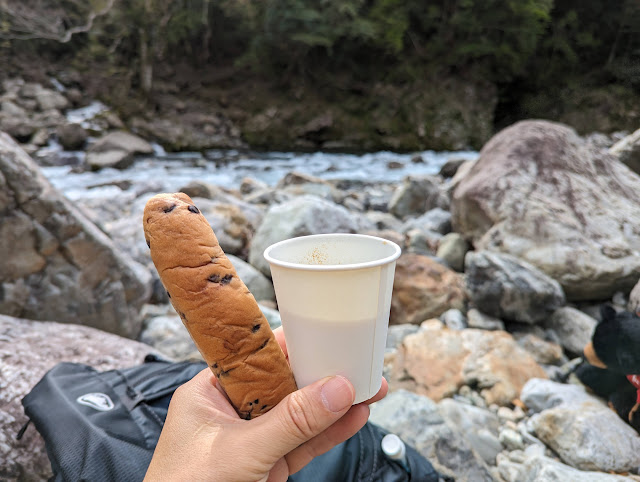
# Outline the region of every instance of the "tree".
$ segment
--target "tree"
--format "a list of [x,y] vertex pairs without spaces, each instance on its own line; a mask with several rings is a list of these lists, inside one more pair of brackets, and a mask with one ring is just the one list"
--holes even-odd
[[0,0],[0,38],[14,40],[45,39],[65,43],[69,42],[75,34],[90,32],[96,19],[107,14],[114,6],[116,0],[65,0],[56,2],[52,0]]

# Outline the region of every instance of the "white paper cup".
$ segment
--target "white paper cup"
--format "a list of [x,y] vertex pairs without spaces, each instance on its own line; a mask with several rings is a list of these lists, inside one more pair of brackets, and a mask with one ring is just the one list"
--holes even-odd
[[401,255],[400,247],[391,241],[371,236],[352,234],[323,234],[288,239],[268,247],[263,253],[270,266],[288,350],[290,364],[299,389],[327,376],[343,375],[354,385],[356,393],[355,404],[373,397],[380,390],[396,259]]

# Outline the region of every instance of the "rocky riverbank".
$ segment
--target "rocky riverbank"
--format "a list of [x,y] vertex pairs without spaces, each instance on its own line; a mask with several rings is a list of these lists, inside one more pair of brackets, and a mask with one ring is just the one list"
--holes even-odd
[[[280,324],[277,304],[262,251],[273,242],[295,236],[327,232],[354,232],[372,234],[390,239],[404,247],[397,265],[385,366],[392,393],[372,407],[372,420],[410,442],[442,472],[462,481],[640,480],[640,435],[595,396],[587,392],[570,373],[598,321],[601,304],[636,311],[640,300],[640,239],[640,177],[632,171],[640,150],[636,138],[580,137],[566,125],[529,120],[509,127],[486,144],[476,160],[452,159],[435,175],[408,175],[399,183],[348,178],[326,179],[292,171],[272,185],[248,176],[234,188],[204,182],[195,177],[177,188],[190,195],[211,224],[241,276],[263,308],[272,326]],[[158,179],[127,178],[150,146],[144,140],[113,132],[88,143],[87,152],[73,158],[57,155],[58,162],[74,162],[76,172],[121,172],[119,180],[74,196],[72,202],[48,182],[40,166],[6,134],[0,134],[0,244],[1,248],[0,349],[3,365],[0,374],[0,477],[39,480],[47,477],[46,455],[37,434],[29,430],[21,442],[12,440],[25,419],[18,401],[49,367],[62,360],[89,362],[101,368],[134,364],[152,348],[177,360],[199,357],[178,316],[172,310],[151,263],[139,222],[147,199],[163,187]],[[192,165],[203,174],[214,161],[202,159]],[[408,170],[421,164],[417,158],[401,166]],[[112,342],[127,354],[114,356]],[[52,164],[40,155],[34,156],[43,164]],[[16,356],[16,347],[30,356]]]

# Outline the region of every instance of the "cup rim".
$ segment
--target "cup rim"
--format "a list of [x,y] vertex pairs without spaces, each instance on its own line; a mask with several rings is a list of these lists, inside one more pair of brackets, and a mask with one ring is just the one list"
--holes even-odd
[[[371,268],[391,263],[398,259],[401,254],[401,248],[395,243],[389,240],[375,236],[351,233],[327,233],[293,237],[275,243],[266,248],[263,254],[264,258],[272,265],[299,270],[316,271],[340,271]],[[301,239],[316,238],[320,237],[325,238],[337,238],[354,237],[378,241],[392,246],[394,250],[393,254],[386,257],[367,262],[333,265],[312,265],[279,260],[273,257],[270,252],[283,245],[298,241]]]

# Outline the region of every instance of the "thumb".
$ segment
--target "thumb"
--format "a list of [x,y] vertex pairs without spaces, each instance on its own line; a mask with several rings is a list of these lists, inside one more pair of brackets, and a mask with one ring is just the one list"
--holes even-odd
[[342,417],[353,404],[355,397],[355,391],[352,385],[345,377],[339,376],[326,378],[292,393],[286,397],[270,411],[255,420],[253,427],[255,440],[263,442],[261,445],[269,450],[269,455],[273,457],[274,462],[322,432]]

